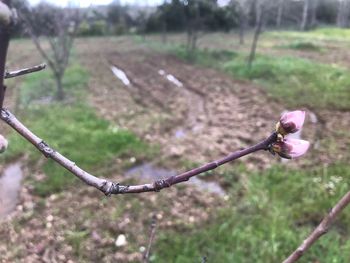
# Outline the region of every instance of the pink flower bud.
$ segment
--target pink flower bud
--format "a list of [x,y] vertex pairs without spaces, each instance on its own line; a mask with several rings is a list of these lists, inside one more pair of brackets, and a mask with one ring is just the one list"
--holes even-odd
[[287,138],[282,141],[275,142],[272,146],[272,151],[278,154],[283,158],[290,159],[299,157],[306,153],[310,145],[311,144],[307,141],[298,139],[289,138]]
[[0,153],[6,152],[4,151],[7,149],[8,145],[8,141],[1,135],[0,136]]
[[290,133],[294,133],[300,130],[303,125],[305,118],[305,111],[301,111],[297,110],[297,111],[288,112],[283,114],[281,117],[279,122],[277,123],[276,128],[277,132],[283,135],[289,134]]

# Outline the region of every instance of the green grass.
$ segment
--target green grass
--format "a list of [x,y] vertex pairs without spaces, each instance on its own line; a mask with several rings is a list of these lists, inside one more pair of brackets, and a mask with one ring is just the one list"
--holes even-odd
[[297,39],[310,40],[333,41],[346,41],[350,40],[350,29],[335,28],[327,27],[325,28],[319,28],[314,30],[301,32],[295,31],[274,31],[265,33],[266,36],[270,36],[278,38],[288,38],[296,40]]
[[[98,171],[98,169],[111,164],[115,158],[133,156],[140,157],[150,153],[148,147],[129,131],[121,129],[98,117],[93,110],[85,102],[84,89],[87,82],[87,72],[79,66],[75,66],[68,69],[64,81],[68,99],[70,103],[65,102],[61,103],[55,102],[45,105],[41,105],[35,102],[43,88],[42,84],[51,82],[50,74],[31,74],[24,81],[21,88],[20,101],[19,119],[35,133],[55,149],[75,162],[84,169]],[[43,181],[34,181],[36,193],[43,196],[60,191],[74,182],[75,177],[51,160],[47,160],[40,168],[46,175]],[[27,155],[31,164],[35,165],[42,156],[33,146],[13,132],[9,138],[9,148],[4,156],[6,160],[13,160],[23,155]],[[45,91],[44,96],[54,96],[54,90]],[[81,96],[73,96],[79,93]]]
[[[154,262],[201,262],[201,257],[206,256],[209,262],[281,262],[290,252],[296,248],[322,218],[329,209],[349,188],[350,169],[347,165],[338,164],[326,169],[320,169],[308,172],[304,171],[289,170],[281,166],[272,168],[264,172],[249,175],[248,182],[245,189],[241,184],[240,194],[236,192],[231,193],[232,209],[218,209],[217,214],[205,224],[200,226],[183,226],[182,230],[160,232],[155,246]],[[330,232],[314,245],[300,262],[348,262],[350,255],[350,242],[347,237],[350,230],[349,224],[350,212],[345,211]]]
[[[20,97],[20,104],[22,107],[26,107],[32,103],[45,99],[51,100],[55,97],[56,91],[55,81],[54,80],[51,71],[47,70],[27,76],[20,89],[21,92]],[[74,97],[76,98],[84,93],[84,88],[86,87],[88,80],[88,75],[87,70],[76,64],[71,66],[66,70],[63,81],[63,86],[67,97]]]
[[327,108],[345,110],[350,108],[350,71],[336,66],[316,63],[301,58],[285,57],[281,57],[257,56],[250,70],[246,65],[246,58],[242,56],[225,64],[224,69],[235,77],[252,80],[261,84],[266,88],[270,95],[283,101],[294,107],[307,106],[314,108]]
[[293,42],[286,44],[277,46],[277,47],[282,48],[298,50],[309,51],[313,51],[318,52],[322,51],[322,48],[318,45],[315,43],[307,41],[293,41]]
[[88,237],[89,236],[89,232],[85,230],[86,231],[67,231],[66,236],[66,238],[68,242],[72,247],[77,257],[81,260],[82,256],[82,251],[84,248],[84,243]]
[[195,52],[188,52],[184,46],[180,47],[182,48],[175,48],[173,47],[169,49],[169,52],[182,59],[190,61],[194,61],[199,64],[202,65],[211,67],[217,65],[217,62],[212,62],[215,61],[219,61],[222,63],[227,62],[237,57],[238,56],[236,52],[232,51],[224,50],[215,50],[207,49],[201,50],[199,49]]

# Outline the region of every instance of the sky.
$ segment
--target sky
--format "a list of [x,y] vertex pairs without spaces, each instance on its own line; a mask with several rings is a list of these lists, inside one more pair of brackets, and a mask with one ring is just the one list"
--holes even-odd
[[[112,0],[46,0],[46,2],[54,3],[55,4],[61,6],[66,6],[70,3],[74,5],[79,5],[82,7],[87,7],[91,5],[104,5],[108,4],[112,2]],[[164,2],[164,0],[142,0],[144,1],[136,0],[120,0],[121,5],[122,4],[129,4],[150,5],[157,5]],[[43,1],[44,0],[29,0],[29,2],[33,5],[37,4]],[[220,4],[228,2],[228,0],[220,0],[218,1]]]

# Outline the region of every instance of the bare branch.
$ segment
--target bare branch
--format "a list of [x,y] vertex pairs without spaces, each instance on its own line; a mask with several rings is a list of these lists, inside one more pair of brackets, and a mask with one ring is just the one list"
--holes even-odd
[[155,213],[152,217],[151,227],[149,242],[147,248],[143,257],[143,263],[149,263],[150,253],[152,245],[155,235],[156,231],[157,219]]
[[10,37],[11,26],[8,20],[11,20],[11,13],[10,15],[8,11],[10,8],[10,1],[8,0],[9,1],[0,2],[0,13],[2,17],[0,21],[0,75],[0,108],[2,108],[5,95],[6,87],[4,84],[4,80],[3,78],[5,71],[5,65],[7,53]]
[[214,169],[226,163],[260,150],[265,150],[269,149],[270,145],[277,141],[277,135],[275,132],[265,140],[251,147],[234,152],[221,159],[211,162],[178,175],[172,176],[166,179],[156,181],[152,183],[139,185],[126,185],[126,186],[104,179],[99,178],[85,171],[79,167],[73,162],[53,149],[41,139],[33,133],[26,127],[8,110],[3,108],[1,112],[0,118],[15,130],[23,137],[33,145],[48,158],[50,158],[82,180],[83,182],[100,190],[106,195],[132,193],[152,192],[157,192],[164,188],[166,188],[179,183],[187,181],[194,176]]
[[31,67],[14,71],[9,72],[5,72],[4,78],[7,79],[7,78],[11,78],[20,76],[31,73],[35,72],[40,71],[46,68],[46,64],[44,63]]
[[335,219],[350,202],[350,192],[349,190],[338,202],[329,212],[315,229],[302,243],[287,259],[282,262],[285,263],[292,263],[298,261],[309,248],[322,236],[328,232],[328,231]]

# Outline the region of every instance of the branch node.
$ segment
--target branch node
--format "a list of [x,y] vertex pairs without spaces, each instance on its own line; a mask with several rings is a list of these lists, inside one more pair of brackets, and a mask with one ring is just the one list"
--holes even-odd
[[[104,195],[109,196],[113,194],[123,194],[127,192],[128,192],[129,186],[130,185],[125,186],[121,185],[118,183],[106,181],[102,187],[103,190],[102,191],[106,194]],[[108,184],[110,184],[109,188],[108,185]]]
[[54,151],[46,142],[42,141],[38,144],[38,149],[43,153],[46,158],[50,158],[53,155]]
[[10,123],[11,121],[12,116],[10,112],[6,108],[2,108],[1,111],[1,119],[5,121],[6,123]]
[[[104,185],[103,185],[102,189],[106,187],[104,186],[107,186],[107,189],[102,191],[104,192],[106,196],[110,197],[112,193],[117,192],[118,194],[119,190],[119,183],[117,183],[105,181]],[[108,185],[108,184],[110,184],[109,188]]]
[[155,192],[159,192],[160,190],[164,188],[172,186],[170,184],[170,183],[163,179],[159,180],[158,180],[154,182],[154,184]]

